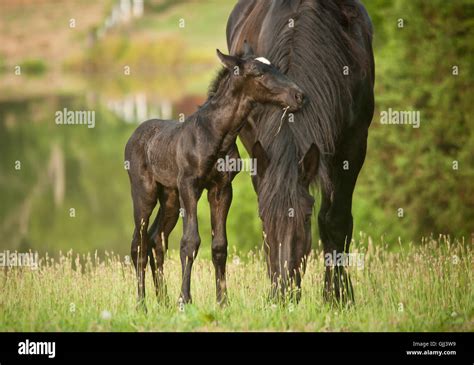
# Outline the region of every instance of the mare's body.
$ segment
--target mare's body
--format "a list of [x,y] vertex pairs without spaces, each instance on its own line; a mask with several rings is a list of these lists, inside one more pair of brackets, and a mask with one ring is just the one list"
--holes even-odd
[[[331,255],[348,253],[353,231],[352,197],[359,172],[365,160],[368,132],[374,109],[374,62],[372,48],[372,23],[362,3],[357,0],[240,0],[230,15],[227,26],[227,41],[231,54],[241,53],[244,41],[248,41],[253,48],[298,83],[306,95],[309,104],[294,116],[295,123],[284,123],[280,130],[278,126],[281,113],[276,107],[264,106],[255,109],[249,117],[249,121],[239,135],[245,147],[258,161],[267,160],[268,174],[255,177],[254,183],[259,199],[259,207],[265,234],[270,276],[276,287],[280,282],[283,293],[291,283],[299,287],[306,260],[311,248],[311,232],[310,217],[314,201],[310,193],[310,186],[320,185],[321,204],[318,216],[319,231],[325,253]],[[344,267],[329,265],[326,267],[324,293],[325,298],[345,302],[354,300],[352,286]],[[305,156],[308,162],[306,172],[297,166]],[[319,153],[311,152],[311,146],[316,146]]]

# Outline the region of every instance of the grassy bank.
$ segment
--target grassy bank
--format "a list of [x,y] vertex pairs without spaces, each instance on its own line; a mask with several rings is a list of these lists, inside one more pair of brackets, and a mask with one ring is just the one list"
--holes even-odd
[[228,261],[228,282],[230,305],[222,309],[215,305],[213,265],[208,259],[197,259],[192,278],[193,305],[188,305],[181,312],[176,305],[180,283],[180,264],[175,251],[170,252],[166,260],[165,271],[170,305],[158,304],[155,299],[149,273],[147,277],[147,297],[148,315],[136,311],[134,271],[128,260],[109,254],[102,260],[92,254],[80,257],[70,253],[55,260],[46,257],[40,258],[40,267],[34,271],[28,268],[3,270],[0,275],[1,290],[0,303],[0,331],[295,331],[474,331],[473,261],[472,246],[465,244],[454,244],[444,239],[417,245],[409,245],[395,252],[374,244],[355,244],[353,252],[364,253],[364,269],[352,268],[352,277],[356,292],[356,306],[348,309],[332,308],[322,301],[323,259],[321,254],[311,258],[303,283],[303,295],[300,304],[276,305],[266,300],[269,285],[262,253],[251,253],[246,258],[230,253]]

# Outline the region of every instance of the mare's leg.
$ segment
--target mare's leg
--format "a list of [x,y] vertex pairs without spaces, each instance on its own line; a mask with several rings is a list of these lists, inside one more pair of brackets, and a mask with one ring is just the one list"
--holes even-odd
[[226,224],[228,212],[232,201],[232,185],[229,183],[224,186],[213,186],[208,192],[208,199],[210,206],[211,214],[212,236],[212,260],[215,268],[216,286],[216,292],[217,302],[224,305],[227,301],[227,293],[225,272],[226,268],[227,252],[227,248],[228,244],[226,230]]
[[202,188],[198,187],[193,179],[181,178],[179,184],[179,197],[181,208],[184,208],[183,227],[183,234],[180,245],[180,256],[182,268],[182,284],[180,298],[183,303],[190,303],[192,300],[190,291],[192,266],[198,252],[200,244],[200,238],[198,230],[197,213],[197,204],[202,192]]
[[168,238],[171,232],[174,228],[177,222],[179,213],[179,204],[178,191],[175,189],[165,188],[163,187],[160,191],[158,198],[159,198],[160,206],[157,216],[150,230],[149,235],[151,243],[149,247],[150,264],[152,271],[153,279],[155,286],[156,294],[159,299],[166,297],[166,291],[165,284],[163,280],[163,271],[164,255],[168,247]]
[[[348,133],[352,136],[343,140],[340,150],[334,159],[333,164],[332,179],[334,187],[333,192],[322,191],[322,202],[318,218],[319,229],[324,249],[324,254],[333,257],[335,255],[348,254],[352,236],[353,225],[352,208],[352,197],[358,175],[365,159],[367,142],[367,131],[358,131],[360,132]],[[348,273],[344,266],[326,265],[324,289],[324,300],[337,302],[344,304],[354,301],[353,287]]]

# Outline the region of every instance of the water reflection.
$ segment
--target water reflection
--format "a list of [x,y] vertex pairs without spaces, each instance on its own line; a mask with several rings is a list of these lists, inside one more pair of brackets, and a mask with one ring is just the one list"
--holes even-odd
[[123,98],[108,99],[106,103],[108,109],[114,113],[119,118],[128,123],[139,123],[145,120],[153,118],[164,119],[172,119],[173,115],[173,108],[171,100],[162,100],[158,102],[152,102],[144,92],[126,96]]
[[[155,101],[144,93],[137,93],[120,99],[111,99],[103,104],[97,96],[52,96],[0,102],[0,144],[2,150],[0,188],[2,203],[0,207],[0,231],[2,238],[0,248],[7,249],[53,251],[72,248],[81,251],[108,249],[127,254],[132,230],[131,221],[131,205],[127,175],[123,166],[123,147],[137,123],[152,117],[171,118],[182,106],[175,107],[169,100]],[[96,117],[95,128],[89,128],[85,125],[56,125],[55,113],[64,109],[73,110],[94,110]],[[182,100],[175,105],[183,105]]]
[[[151,118],[177,119],[180,114],[187,116],[194,112],[205,99],[203,95],[187,95],[175,100],[160,99],[144,92],[134,92],[120,98],[100,94],[70,95],[66,96],[58,95],[0,102],[0,194],[2,202],[0,206],[0,249],[26,251],[30,249],[53,253],[73,249],[80,252],[108,249],[123,254],[128,254],[133,225],[129,182],[123,163],[123,148],[138,122]],[[240,250],[258,245],[260,225],[256,213],[256,200],[248,175],[244,173],[238,175],[234,187],[234,204],[231,210],[228,225],[229,238],[232,246],[237,246]],[[93,110],[95,114],[95,128],[90,128],[86,125],[56,125],[55,112],[65,109],[72,110]],[[207,200],[202,198],[199,205],[200,230],[203,242],[211,242],[209,215]],[[170,238],[170,248],[178,248],[181,232],[180,222]],[[203,245],[203,255],[207,254],[209,245]]]
[[206,97],[197,95],[187,95],[178,100],[174,101],[167,99],[155,99],[143,92],[130,94],[120,98],[107,98],[106,101],[107,108],[116,116],[127,123],[136,124],[152,118],[161,119],[176,119],[182,116],[186,117],[194,113],[197,109],[204,101]]

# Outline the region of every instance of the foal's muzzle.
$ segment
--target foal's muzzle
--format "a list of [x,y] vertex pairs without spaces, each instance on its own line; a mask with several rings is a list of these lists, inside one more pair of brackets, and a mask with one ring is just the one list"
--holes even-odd
[[306,102],[306,98],[302,90],[298,88],[294,88],[289,92],[289,97],[290,101],[288,103],[289,109],[292,113],[299,110],[304,106]]

